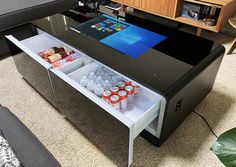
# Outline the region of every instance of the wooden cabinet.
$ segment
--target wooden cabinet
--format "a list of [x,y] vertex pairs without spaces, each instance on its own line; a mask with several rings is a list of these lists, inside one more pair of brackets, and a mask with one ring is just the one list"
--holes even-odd
[[141,8],[141,0],[112,0],[115,2],[125,5],[132,7],[139,8]]
[[141,0],[121,0],[123,3],[129,6],[140,8],[141,8]]
[[160,15],[164,15],[168,17],[172,17],[173,18],[175,16],[177,3],[178,0],[112,0],[115,2],[122,4],[126,6],[128,6],[143,10],[147,12],[148,12]]
[[[197,27],[198,27],[198,32],[201,32],[201,29],[204,29],[212,31],[217,32],[226,24],[227,24],[229,18],[233,16],[236,10],[236,0],[183,0],[111,0],[120,4],[124,5],[122,9],[124,11],[125,11],[125,7],[129,6],[142,11],[173,20],[178,22],[183,23]],[[208,6],[218,8],[219,12],[219,16],[217,16],[216,23],[216,25],[212,26],[207,26],[203,20],[196,20],[189,18],[181,16],[181,14],[183,2],[194,3],[192,4]],[[198,36],[201,33],[197,33]]]
[[141,7],[143,9],[148,12],[149,11],[153,13],[154,13],[167,16],[168,17],[174,17],[175,15],[177,0],[142,0]]

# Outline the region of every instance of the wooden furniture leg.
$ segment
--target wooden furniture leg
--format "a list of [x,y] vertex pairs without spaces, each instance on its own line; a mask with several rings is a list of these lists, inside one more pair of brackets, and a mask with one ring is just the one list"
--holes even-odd
[[[236,47],[236,37],[230,48],[227,54],[232,54],[234,50]],[[236,18],[230,18],[229,21],[230,25],[234,28],[236,29]]]
[[202,28],[197,28],[197,33],[196,34],[197,36],[201,36],[202,30]]
[[232,54],[236,47],[236,37],[230,48],[227,54]]
[[122,12],[126,12],[126,6],[125,5],[121,5],[121,10]]

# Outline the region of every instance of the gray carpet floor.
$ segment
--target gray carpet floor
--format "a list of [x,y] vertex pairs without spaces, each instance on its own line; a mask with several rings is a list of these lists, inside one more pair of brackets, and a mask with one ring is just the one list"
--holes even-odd
[[[17,71],[12,58],[8,57],[0,61],[0,104],[6,106],[20,118],[32,131],[50,151],[61,164],[64,167],[110,167],[117,166],[81,133],[77,130],[69,123],[42,97],[26,82],[22,78]],[[213,153],[209,150],[215,139],[202,119],[192,113],[160,148],[155,147],[139,136],[135,141],[134,150],[134,162],[133,166],[138,167],[144,166],[151,167],[224,167]],[[195,110],[203,115],[208,121],[218,135],[231,128],[236,126],[236,61],[236,53],[225,56],[212,91]],[[220,34],[204,32],[203,36],[219,42],[223,44],[228,50],[233,38]],[[188,32],[192,32],[191,28]]]

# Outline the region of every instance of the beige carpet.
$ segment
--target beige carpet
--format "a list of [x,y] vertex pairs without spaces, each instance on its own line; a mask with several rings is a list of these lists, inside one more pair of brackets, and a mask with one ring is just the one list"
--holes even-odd
[[[77,130],[71,125],[32,88],[24,81],[18,73],[11,57],[0,60],[0,104],[6,106],[18,116],[32,131],[42,142],[56,158],[60,162],[63,167],[105,167],[116,166],[110,159],[99,150]],[[155,147],[140,137],[136,139],[134,147],[134,166],[139,167],[141,166],[152,167],[219,167],[223,166],[217,158],[209,149],[215,140],[214,136],[210,132],[205,123],[197,116],[192,113],[160,148]],[[217,134],[220,134],[227,130],[236,126],[236,89],[235,85],[236,81],[236,54],[225,56],[215,83],[213,90],[195,110],[205,116]],[[220,34],[204,32],[204,36],[213,39],[222,43],[228,48],[233,39]]]

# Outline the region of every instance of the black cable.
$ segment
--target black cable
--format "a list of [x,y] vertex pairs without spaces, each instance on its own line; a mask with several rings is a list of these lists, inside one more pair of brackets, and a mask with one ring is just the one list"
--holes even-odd
[[218,137],[211,127],[206,119],[201,115],[194,110],[193,109],[193,113],[194,113],[204,120],[207,125],[212,133],[217,139]]

